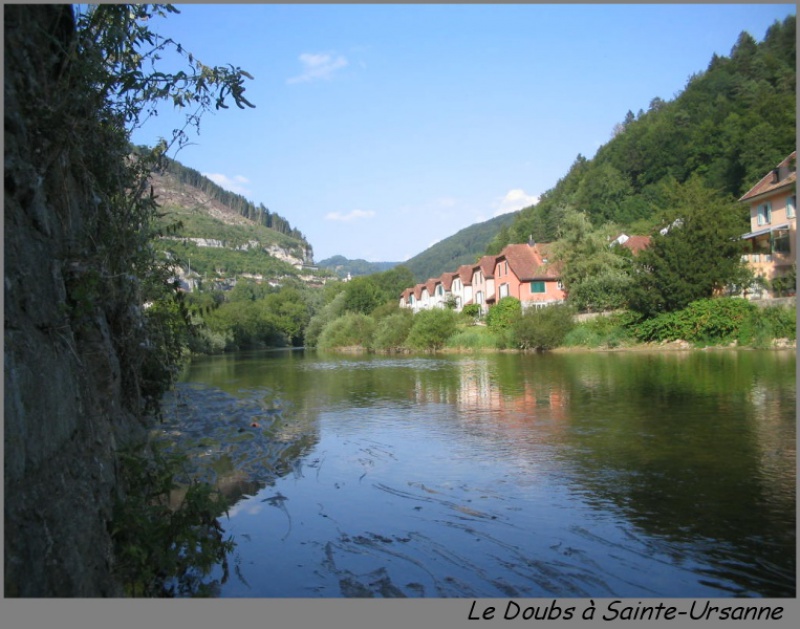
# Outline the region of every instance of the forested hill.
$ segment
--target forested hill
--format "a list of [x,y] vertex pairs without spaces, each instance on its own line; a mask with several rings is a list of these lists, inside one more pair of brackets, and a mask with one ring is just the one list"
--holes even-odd
[[397,262],[371,262],[361,259],[352,260],[340,255],[337,255],[318,262],[317,266],[331,270],[341,278],[345,278],[349,273],[352,277],[385,272],[401,264]]
[[185,166],[176,160],[165,158],[165,170],[176,177],[178,183],[187,184],[196,188],[223,205],[237,212],[244,217],[266,227],[296,239],[307,243],[304,235],[297,229],[292,227],[288,220],[277,214],[269,211],[261,202],[258,206],[241,195],[226,190],[196,170]]
[[499,231],[513,224],[516,214],[509,213],[472,225],[437,243],[405,262],[400,263],[411,271],[416,281],[421,282],[433,277],[439,277],[442,273],[457,270],[460,265],[474,263],[485,251],[491,240]]
[[522,210],[509,230],[498,235],[490,249],[496,249],[510,242],[525,242],[531,234],[538,242],[555,240],[565,211],[573,209],[585,212],[595,226],[611,222],[641,233],[653,228],[659,211],[664,208],[662,185],[673,178],[682,184],[693,176],[700,177],[705,185],[733,198],[738,198],[796,148],[796,17],[792,16],[769,28],[760,44],[748,33],[742,33],[734,44],[730,56],[713,56],[706,70],[691,77],[682,92],[670,102],[654,97],[647,111],[629,112],[615,130],[615,136],[590,160],[579,155],[566,175],[533,206]]

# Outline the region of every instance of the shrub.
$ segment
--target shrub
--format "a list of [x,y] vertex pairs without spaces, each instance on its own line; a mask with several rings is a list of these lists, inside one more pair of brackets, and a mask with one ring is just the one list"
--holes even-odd
[[499,332],[510,329],[522,314],[521,302],[516,298],[508,296],[503,298],[494,306],[490,308],[486,318],[486,322],[490,329],[495,332]]
[[312,347],[316,346],[320,336],[325,327],[331,322],[344,313],[346,296],[344,292],[340,292],[316,314],[311,318],[305,330],[304,339],[307,346]]
[[498,336],[486,327],[482,326],[471,326],[458,331],[449,338],[446,345],[451,348],[459,348],[476,350],[481,349],[493,349],[498,347]]
[[536,349],[540,350],[556,348],[563,343],[565,337],[574,326],[571,309],[567,306],[561,305],[555,305],[542,308],[530,308],[513,324],[513,339],[516,345],[523,349]]
[[462,314],[468,317],[475,319],[479,318],[481,314],[481,308],[479,304],[468,304],[462,308]]
[[348,347],[361,347],[367,349],[371,347],[375,328],[374,320],[369,316],[359,313],[348,313],[330,322],[323,330],[317,344],[320,349],[332,349]]
[[373,344],[375,349],[387,351],[400,349],[404,346],[413,322],[413,315],[410,310],[405,310],[386,316],[377,323]]
[[412,326],[407,339],[407,345],[416,349],[436,350],[441,349],[456,330],[456,314],[450,309],[433,309],[423,311],[414,315]]
[[764,348],[771,347],[774,339],[781,338],[796,340],[796,308],[792,308],[777,306],[772,306],[766,308],[754,310],[752,317],[739,331],[738,340],[740,344],[749,344],[757,348]]
[[675,312],[663,314],[633,326],[634,335],[641,341],[656,341],[667,342],[681,339],[697,343],[725,343],[749,335],[757,312],[757,307],[746,300],[739,298],[701,299],[691,303],[687,308]]

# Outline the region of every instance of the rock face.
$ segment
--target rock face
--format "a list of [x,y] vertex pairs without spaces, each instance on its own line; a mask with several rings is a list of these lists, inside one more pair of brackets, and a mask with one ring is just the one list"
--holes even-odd
[[4,204],[5,262],[4,271],[5,327],[4,365],[5,595],[28,597],[116,596],[122,593],[112,576],[112,546],[108,527],[117,485],[116,450],[123,443],[139,437],[144,430],[138,419],[138,397],[120,361],[121,346],[110,310],[125,304],[83,304],[79,326],[74,302],[82,274],[103,270],[88,268],[86,260],[95,259],[90,229],[98,205],[92,189],[95,177],[73,123],[91,116],[91,105],[62,97],[64,76],[69,76],[69,63],[64,52],[75,28],[70,5],[6,5],[4,79],[5,105],[5,183]]

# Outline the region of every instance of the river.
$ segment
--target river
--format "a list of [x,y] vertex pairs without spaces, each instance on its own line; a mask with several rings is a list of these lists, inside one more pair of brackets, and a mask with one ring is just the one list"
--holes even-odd
[[341,355],[299,350],[243,353],[195,359],[165,402],[165,418],[154,436],[168,447],[191,455],[194,476],[218,485],[233,505],[221,524],[236,542],[227,579],[216,573],[216,594],[222,597],[795,597],[796,588],[796,360],[794,351],[721,351],[517,353],[409,356]]

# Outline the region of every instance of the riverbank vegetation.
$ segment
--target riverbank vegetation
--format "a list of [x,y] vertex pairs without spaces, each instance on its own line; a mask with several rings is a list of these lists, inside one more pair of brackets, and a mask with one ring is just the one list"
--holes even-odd
[[[204,112],[227,107],[231,101],[241,109],[254,106],[244,97],[246,72],[232,65],[214,67],[203,64],[173,40],[159,36],[150,28],[154,21],[180,11],[170,5],[76,5],[55,13],[50,54],[58,84],[50,90],[62,97],[45,103],[26,102],[25,122],[48,142],[44,171],[63,170],[66,178],[58,196],[67,195],[69,206],[88,206],[83,224],[59,217],[73,248],[71,257],[53,262],[53,276],[64,273],[65,294],[58,296],[65,321],[59,329],[68,330],[78,348],[94,335],[110,339],[115,355],[92,354],[98,364],[108,360],[109,380],[108,397],[119,396],[108,405],[126,410],[125,421],[147,425],[158,414],[161,397],[176,380],[191,332],[187,300],[177,288],[170,263],[153,244],[163,233],[158,204],[149,182],[152,173],[163,167],[166,152],[188,142],[187,129],[197,128]],[[176,469],[172,463],[151,455],[144,446],[136,455],[117,449],[103,468],[115,470],[111,485],[116,502],[110,519],[101,501],[87,505],[98,518],[108,518],[105,525],[113,546],[113,566],[115,579],[125,584],[125,593],[134,596],[192,595],[202,593],[202,577],[232,549],[231,541],[224,539],[217,517],[225,510],[210,486],[190,485],[178,505],[169,504]],[[131,133],[166,103],[187,112],[185,126],[175,130],[172,139],[147,150],[131,145]],[[184,67],[164,72],[159,60],[163,54]],[[71,546],[74,540],[50,540],[49,545]],[[102,553],[103,539],[91,540]],[[66,485],[53,493],[70,493]],[[27,16],[29,22],[38,24],[34,16]]]

